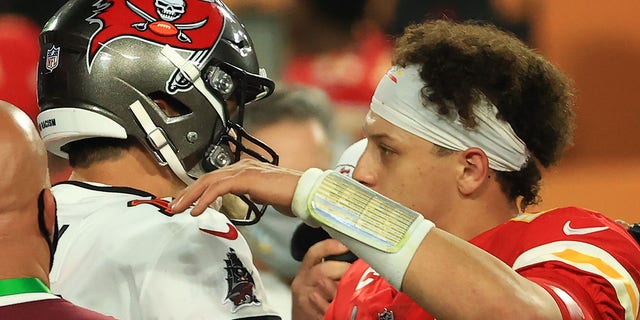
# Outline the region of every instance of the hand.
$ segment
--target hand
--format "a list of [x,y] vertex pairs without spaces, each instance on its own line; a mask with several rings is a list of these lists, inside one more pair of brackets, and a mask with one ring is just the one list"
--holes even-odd
[[339,280],[352,264],[346,262],[323,260],[327,256],[342,254],[348,251],[346,247],[336,240],[332,239],[327,239],[317,243],[310,247],[302,262],[301,266],[291,285],[293,303],[293,311],[292,315],[294,320],[308,319],[322,319],[330,303],[336,295]]
[[291,204],[294,192],[302,172],[294,170],[276,166],[253,159],[243,159],[229,166],[204,174],[195,182],[179,193],[170,205],[172,210],[177,213],[182,212],[197,201],[190,213],[195,216],[200,214],[220,196],[230,193],[237,195],[248,195],[252,201],[261,204],[269,204],[285,215],[295,216],[291,211]]

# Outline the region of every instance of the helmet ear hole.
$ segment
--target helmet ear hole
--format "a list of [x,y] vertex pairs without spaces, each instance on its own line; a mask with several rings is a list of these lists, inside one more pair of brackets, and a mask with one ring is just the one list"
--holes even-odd
[[190,108],[174,97],[164,92],[157,91],[150,94],[149,93],[149,97],[154,100],[158,106],[158,111],[162,112],[166,116],[170,118],[173,117],[177,117],[187,115],[193,112]]

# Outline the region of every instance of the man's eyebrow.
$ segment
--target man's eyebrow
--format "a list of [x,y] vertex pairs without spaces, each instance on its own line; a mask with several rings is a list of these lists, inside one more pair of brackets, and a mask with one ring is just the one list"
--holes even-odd
[[370,140],[381,140],[385,139],[394,141],[397,140],[397,139],[385,132],[381,132],[379,133],[374,133],[367,135],[367,138]]

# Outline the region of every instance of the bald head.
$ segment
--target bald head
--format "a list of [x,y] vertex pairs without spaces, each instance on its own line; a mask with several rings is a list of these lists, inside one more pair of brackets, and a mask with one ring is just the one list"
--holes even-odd
[[20,109],[4,101],[0,101],[0,162],[3,170],[0,170],[0,192],[5,200],[0,201],[0,212],[19,210],[34,203],[41,189],[49,185],[46,150],[42,141],[30,118]]

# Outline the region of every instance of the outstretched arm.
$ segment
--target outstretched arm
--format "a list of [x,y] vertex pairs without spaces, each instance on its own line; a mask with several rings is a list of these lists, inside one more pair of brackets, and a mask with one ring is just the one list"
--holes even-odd
[[291,204],[294,192],[302,172],[277,166],[251,159],[243,159],[233,165],[219,169],[201,176],[198,180],[176,195],[175,200],[171,203],[171,207],[174,212],[182,212],[194,204],[191,214],[195,216],[199,215],[220,196],[226,194],[249,195],[254,202],[261,204],[269,204],[285,215],[296,217],[291,210]]
[[[405,292],[426,310],[438,318],[485,319],[489,318],[548,319],[563,319],[559,309],[552,296],[542,287],[518,274],[498,259],[471,244],[435,227],[421,216],[412,216],[414,227],[406,230],[410,231],[395,252],[388,252],[367,244],[368,239],[356,239],[336,230],[336,226],[323,226],[333,237],[339,240],[366,261],[393,285]],[[198,214],[213,200],[224,193],[249,194],[254,201],[271,204],[290,215],[294,212],[310,223],[318,223],[317,219],[295,205],[291,206],[296,200],[304,202],[310,198],[318,188],[309,188],[308,183],[299,182],[302,176],[301,172],[289,170],[250,160],[246,160],[233,165],[207,174],[179,195],[173,205],[173,210],[181,211],[197,199],[198,203],[193,211]],[[336,190],[337,194],[342,194],[346,190]],[[321,178],[312,183],[321,183]],[[300,191],[305,188],[310,191]]]

